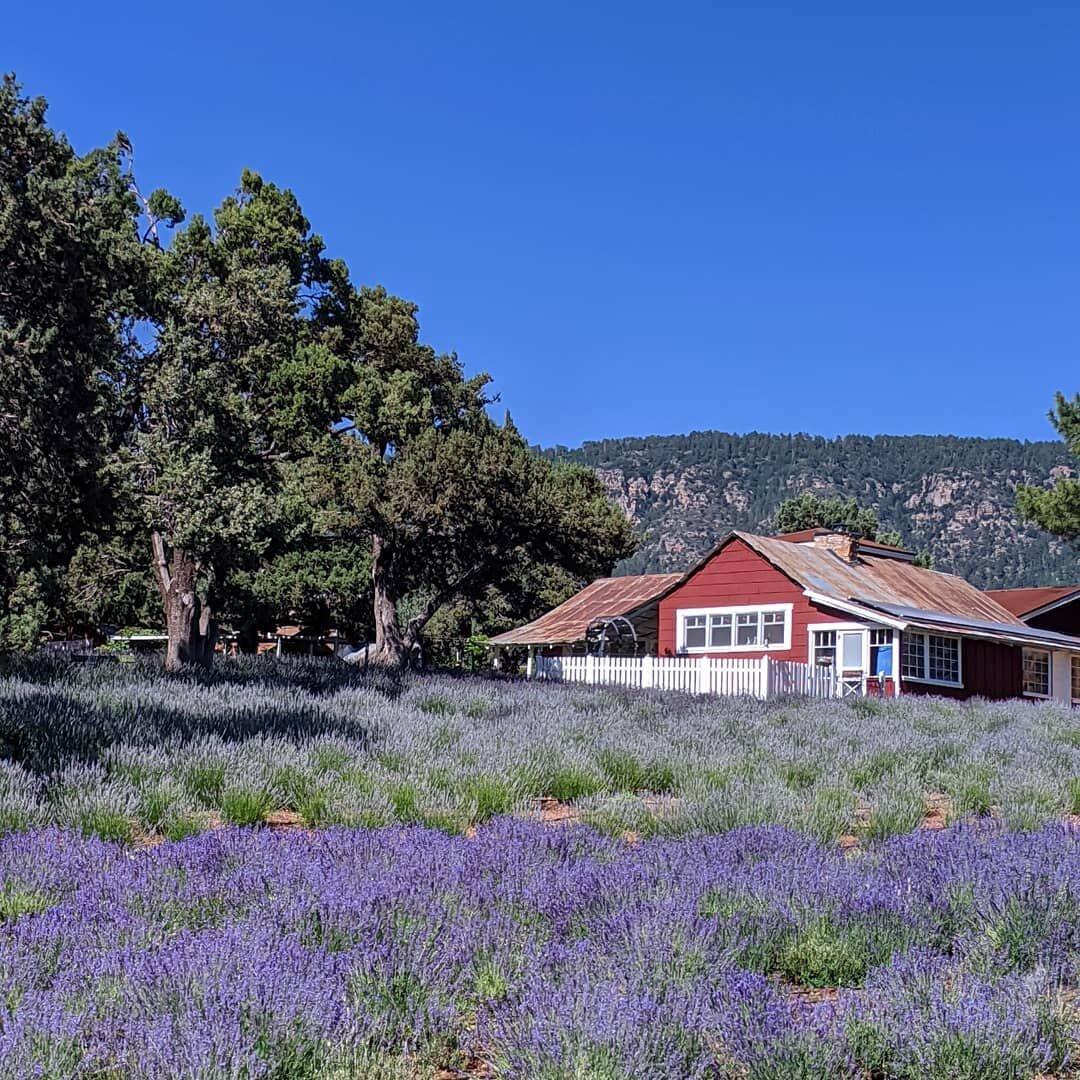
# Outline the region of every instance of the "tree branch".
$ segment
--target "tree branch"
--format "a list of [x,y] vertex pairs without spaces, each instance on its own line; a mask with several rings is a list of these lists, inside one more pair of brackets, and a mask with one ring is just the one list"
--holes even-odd
[[163,599],[167,597],[172,583],[168,560],[165,549],[165,544],[161,535],[157,530],[153,530],[151,536],[153,555],[153,567],[159,590]]
[[447,587],[433,595],[418,614],[409,620],[405,636],[406,645],[411,648],[420,632],[441,607],[455,596],[466,582],[478,574],[483,568],[485,564],[481,562],[476,564],[453,581]]

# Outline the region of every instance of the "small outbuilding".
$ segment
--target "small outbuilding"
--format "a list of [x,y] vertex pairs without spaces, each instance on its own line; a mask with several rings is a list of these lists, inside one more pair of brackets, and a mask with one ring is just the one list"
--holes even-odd
[[637,656],[656,655],[657,647],[659,597],[680,581],[684,575],[677,573],[599,578],[555,608],[529,623],[491,638],[490,644],[498,650],[521,648],[528,650],[530,660],[537,652],[546,656],[584,655],[589,651],[610,655]]

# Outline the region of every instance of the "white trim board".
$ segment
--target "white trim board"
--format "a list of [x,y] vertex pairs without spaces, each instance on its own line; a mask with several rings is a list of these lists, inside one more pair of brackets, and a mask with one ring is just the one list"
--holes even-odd
[[[675,642],[677,655],[721,654],[759,652],[782,652],[791,650],[793,614],[793,603],[753,604],[687,608],[678,608],[675,612]],[[736,645],[737,615],[752,613],[782,612],[784,616],[784,637],[781,643],[768,644],[761,642],[751,645]],[[708,617],[716,615],[730,615],[732,619],[732,644],[728,646],[713,646],[708,643],[709,628]],[[689,617],[706,616],[706,646],[688,647],[685,643],[684,618]]]

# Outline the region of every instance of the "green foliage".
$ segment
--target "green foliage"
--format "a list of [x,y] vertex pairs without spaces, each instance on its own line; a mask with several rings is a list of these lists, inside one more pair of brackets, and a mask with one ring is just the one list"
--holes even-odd
[[55,598],[50,588],[82,534],[110,512],[99,474],[105,451],[116,435],[116,418],[123,412],[127,372],[137,352],[132,322],[145,312],[147,264],[137,236],[138,202],[133,194],[126,140],[120,135],[108,146],[79,157],[64,137],[47,126],[45,100],[25,98],[13,77],[6,75],[0,87],[0,349],[0,443],[0,650],[35,646]]
[[[813,528],[836,528],[861,538],[898,547],[903,547],[903,536],[898,530],[883,528],[873,507],[860,506],[856,498],[822,497],[810,490],[781,502],[774,512],[774,523],[777,533],[795,532]],[[915,564],[924,568],[931,568],[934,560],[927,550],[916,554]]]
[[487,666],[489,655],[489,646],[487,637],[481,634],[472,634],[466,640],[463,647],[464,666],[469,670],[481,670]]
[[[1024,485],[1017,488],[1017,509],[1022,518],[1033,522],[1053,535],[1069,540],[1080,538],[1080,481],[1074,477],[1058,478],[1050,487]],[[1073,459],[1080,459],[1080,393],[1070,399],[1058,392],[1049,418],[1063,440],[1067,450]]]
[[797,933],[784,950],[780,959],[780,968],[786,976],[803,985],[814,987],[853,986],[861,983],[871,962],[869,942],[864,928],[856,924],[839,925],[827,918],[821,918]]
[[282,623],[296,623],[315,633],[324,633],[335,627],[351,638],[365,640],[371,633],[371,555],[369,545],[336,541],[318,547],[313,540],[271,556],[252,570],[237,572],[230,582],[233,604],[238,616],[250,615],[266,630]]
[[[307,477],[308,490],[319,503],[321,528],[333,534],[371,542],[379,658],[397,663],[435,615],[450,603],[462,603],[464,616],[494,602],[490,591],[521,577],[525,566],[540,564],[560,567],[580,580],[604,572],[633,549],[627,518],[612,506],[599,479],[585,468],[554,465],[532,454],[508,417],[501,426],[488,419],[487,374],[467,377],[456,355],[441,355],[421,342],[416,306],[379,288],[362,288],[352,293],[341,317],[339,349],[354,362],[352,382],[340,398],[340,437],[326,447]],[[411,600],[406,626],[400,626],[398,612],[406,598]]]
[[[333,391],[348,367],[326,347],[308,310],[321,308],[340,277],[339,268],[323,259],[321,239],[312,233],[295,197],[245,170],[236,194],[222,201],[211,224],[198,215],[159,259],[155,277],[156,339],[141,364],[137,424],[114,457],[113,468],[149,537],[155,537],[159,584],[166,609],[213,615],[229,573],[256,565],[288,525],[288,462],[335,420]],[[205,629],[197,626],[193,653],[170,654],[170,662],[205,658]],[[196,594],[196,606],[181,604],[181,594]]]
[[155,635],[160,634],[160,630],[150,627],[134,627],[128,626],[119,630],[104,644],[100,646],[99,653],[121,657],[130,655],[132,648],[131,639],[146,635]]
[[568,803],[595,794],[602,790],[603,782],[595,773],[569,765],[561,765],[551,770],[544,781],[542,793],[561,802]]
[[1015,484],[1041,484],[1071,458],[1061,443],[943,436],[821,436],[701,431],[683,435],[635,437],[588,442],[578,448],[554,447],[542,452],[551,460],[568,461],[602,471],[617,497],[630,498],[635,523],[643,537],[639,551],[616,568],[620,574],[683,570],[709,551],[732,527],[762,534],[774,531],[775,508],[804,490],[873,509],[879,521],[900,534],[902,547],[931,554],[936,569],[961,575],[981,588],[1073,582],[1076,558],[1039,529],[1016,518]]
[[507,813],[514,808],[517,798],[511,786],[500,778],[489,776],[472,777],[466,784],[464,794],[473,806],[472,821],[477,824],[490,820],[494,816]]
[[[857,536],[871,540],[882,540],[882,531],[876,512],[871,508],[860,507],[854,496],[849,499],[822,497],[810,491],[782,501],[774,513],[774,524],[777,532],[785,533],[820,527],[841,529]],[[889,533],[890,541],[899,534]]]
[[6,923],[26,914],[37,914],[48,910],[55,902],[54,898],[40,891],[23,889],[9,879],[0,890],[0,923]]
[[266,815],[272,808],[272,801],[268,792],[259,788],[239,786],[225,788],[220,795],[220,806],[222,818],[229,824],[244,826],[259,824],[264,820]]

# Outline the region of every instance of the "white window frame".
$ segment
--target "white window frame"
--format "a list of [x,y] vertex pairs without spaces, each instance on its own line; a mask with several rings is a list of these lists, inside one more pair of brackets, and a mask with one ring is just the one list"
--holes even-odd
[[[807,651],[808,663],[813,667],[817,668],[817,646],[815,640],[816,634],[820,632],[835,632],[844,624],[812,624],[808,629],[808,647]],[[835,671],[836,667],[835,659],[838,659],[840,647],[838,637],[832,646],[823,646],[823,648],[832,648],[835,662],[831,665],[820,665],[824,667],[829,667]],[[858,628],[854,623],[848,628],[853,630]]]
[[[789,651],[791,647],[793,603],[780,604],[763,604],[717,607],[676,609],[676,650],[678,654],[689,655]],[[739,614],[780,612],[784,614],[784,637],[781,643],[768,644],[763,641],[752,645],[736,645]],[[712,646],[708,643],[711,630],[710,616],[731,616],[732,645],[726,646]],[[706,646],[688,647],[685,642],[685,617],[706,616]],[[763,637],[763,622],[758,618],[758,638]]]
[[[909,682],[955,688],[963,688],[963,639],[957,635],[943,634],[920,629],[903,630],[899,660],[899,669],[902,679]],[[930,666],[930,640],[933,637],[957,642],[957,676],[956,681],[929,678]],[[911,635],[921,636],[923,640],[923,669],[926,673],[925,677],[918,677],[903,673],[903,652],[904,644]]]
[[892,645],[893,671],[884,677],[893,679],[894,692],[898,693],[900,665],[899,651],[900,647],[899,632],[882,624],[847,622],[830,622],[808,624],[808,635],[807,656],[809,664],[816,665],[815,635],[819,632],[836,632],[838,636],[835,648],[836,662],[831,668],[838,674],[842,668],[839,635],[845,632],[861,631],[864,637],[862,654],[864,678],[871,676],[870,666],[871,642],[873,631],[884,632],[891,634],[890,642],[879,642],[879,645]]
[[[1050,700],[1053,696],[1054,685],[1053,672],[1053,652],[1048,649],[1025,646],[1022,651],[1022,665],[1027,653],[1039,653],[1045,655],[1047,659],[1047,693],[1041,693],[1028,690],[1024,685],[1024,673],[1022,668],[1022,693],[1024,697],[1042,700]],[[1070,680],[1071,678],[1071,666],[1070,668]]]

